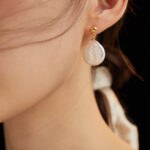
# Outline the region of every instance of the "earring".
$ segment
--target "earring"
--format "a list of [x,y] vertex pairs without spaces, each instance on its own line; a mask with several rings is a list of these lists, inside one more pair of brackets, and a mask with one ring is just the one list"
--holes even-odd
[[90,31],[90,35],[92,35],[92,37],[90,41],[86,47],[83,53],[83,55],[85,62],[92,66],[100,65],[104,60],[105,56],[105,51],[103,46],[96,40],[95,39],[97,30],[97,26],[96,28],[95,26],[91,28]]

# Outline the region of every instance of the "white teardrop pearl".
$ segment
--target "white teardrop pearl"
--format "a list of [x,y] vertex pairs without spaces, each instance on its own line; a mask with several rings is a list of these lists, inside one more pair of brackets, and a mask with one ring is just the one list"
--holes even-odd
[[105,55],[105,51],[103,47],[99,42],[94,39],[95,40],[91,40],[87,45],[84,51],[84,60],[89,64],[93,66],[99,65],[100,64],[104,61]]

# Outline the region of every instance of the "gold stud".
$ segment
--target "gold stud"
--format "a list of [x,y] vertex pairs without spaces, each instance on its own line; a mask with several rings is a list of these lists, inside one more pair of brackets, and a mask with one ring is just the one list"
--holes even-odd
[[95,39],[97,31],[98,30],[97,27],[95,27],[95,26],[91,28],[92,38],[91,40]]

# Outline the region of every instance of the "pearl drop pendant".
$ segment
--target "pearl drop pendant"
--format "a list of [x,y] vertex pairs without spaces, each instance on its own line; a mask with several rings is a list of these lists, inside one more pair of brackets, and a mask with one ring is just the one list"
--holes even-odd
[[94,66],[99,65],[104,61],[105,55],[105,51],[103,47],[98,41],[94,39],[95,40],[91,40],[87,45],[84,51],[84,55],[83,53],[84,59],[86,62],[87,63],[90,65]]

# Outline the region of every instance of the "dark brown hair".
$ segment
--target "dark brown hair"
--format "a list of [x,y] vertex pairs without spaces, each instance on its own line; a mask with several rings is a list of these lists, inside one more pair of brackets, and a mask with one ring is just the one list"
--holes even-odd
[[[132,6],[133,4],[131,0],[129,0],[128,6],[124,15],[116,24],[101,33],[100,36],[97,36],[97,40],[99,40],[104,47],[106,51],[106,58],[102,64],[101,65],[107,66],[109,69],[112,75],[113,79],[112,87],[114,91],[119,88],[121,88],[124,83],[129,80],[129,79],[132,75],[136,75],[138,77],[143,81],[142,77],[137,74],[135,68],[126,56],[121,50],[119,44],[119,32],[123,25],[123,23],[127,13],[133,13],[134,15],[134,11]],[[41,32],[51,27],[57,23],[70,9],[70,7],[72,11],[70,14],[70,18],[73,18],[71,23],[63,32],[56,36],[43,41],[35,41],[37,42],[26,41],[26,43],[20,43],[14,46],[15,45],[10,45],[10,47],[4,47],[7,45],[4,43],[11,41],[14,37],[10,39],[8,39],[2,43],[0,43],[1,45],[1,50],[3,50],[15,48],[24,45],[32,44],[36,43],[45,42],[56,38],[62,35],[68,31],[73,25],[76,21],[77,19],[80,15],[85,5],[86,0],[70,0],[70,1],[65,8],[60,14],[60,15],[53,19],[45,23],[33,28],[23,28],[25,27],[8,30],[1,30],[0,28],[0,33],[1,37],[2,37],[8,34],[6,33],[16,34],[22,32],[26,33],[30,31],[34,33],[38,31],[39,32]],[[95,95],[97,102],[98,105],[103,117],[107,124],[107,111],[105,107],[105,101],[106,97],[103,93],[99,91],[95,91]],[[71,8],[73,7],[74,9]]]
[[[101,65],[108,67],[109,71],[111,72],[113,81],[112,83],[112,87],[111,87],[115,92],[123,86],[125,82],[127,82],[130,78],[131,76],[135,76],[139,78],[140,80],[144,81],[144,79],[137,73],[135,68],[132,64],[131,62],[123,52],[120,47],[119,38],[119,34],[122,28],[125,21],[127,15],[129,14],[136,15],[135,10],[134,12],[134,7],[136,7],[132,1],[133,0],[129,0],[127,8],[125,13],[123,17],[115,24],[111,27],[106,30],[99,36],[98,35],[98,40],[101,42],[104,47],[106,51],[106,57],[104,61]],[[97,90],[98,91],[95,91],[96,100],[105,121],[106,121],[107,124],[108,122],[107,114],[109,113],[105,106],[106,106],[106,97],[101,91]],[[121,100],[123,99],[119,99],[121,104],[124,108],[126,112],[127,109],[125,103]],[[134,120],[129,120],[132,121]],[[119,98],[119,94],[118,97]]]

